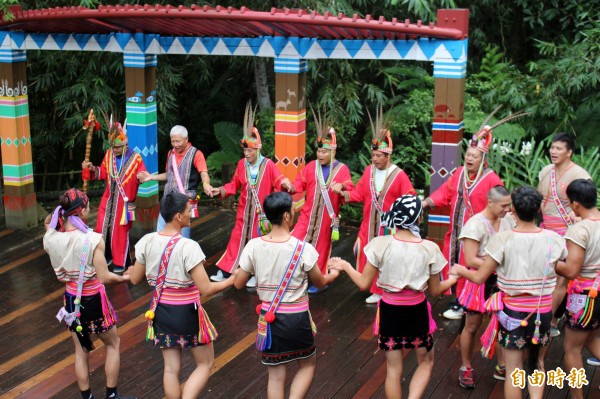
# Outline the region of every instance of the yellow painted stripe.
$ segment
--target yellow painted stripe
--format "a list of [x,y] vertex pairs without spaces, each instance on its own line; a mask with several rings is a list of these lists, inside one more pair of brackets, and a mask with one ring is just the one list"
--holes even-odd
[[11,233],[15,231],[13,230],[8,229],[6,230],[0,231],[0,237],[2,237]]
[[43,248],[40,248],[32,253],[16,260],[4,266],[0,267],[0,274],[2,274],[11,270],[27,262],[37,258],[46,253]]
[[[38,300],[16,310],[1,317],[0,318],[0,326],[1,326],[28,312],[38,308],[49,302],[58,298],[62,296],[65,290],[64,287],[49,294]],[[1,370],[4,365],[0,365],[0,375],[2,374]]]
[[306,114],[307,113],[303,112],[302,113],[294,115],[295,114],[276,114],[275,119],[276,121],[297,122],[301,121],[306,119]]
[[212,375],[219,371],[223,367],[243,352],[249,347],[255,343],[256,339],[257,330],[255,330],[249,334],[241,340],[239,341],[215,359],[214,367],[211,371],[211,375]]

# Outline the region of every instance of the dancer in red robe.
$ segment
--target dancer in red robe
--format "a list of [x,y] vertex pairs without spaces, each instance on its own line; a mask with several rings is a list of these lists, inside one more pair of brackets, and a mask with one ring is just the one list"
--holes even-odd
[[[488,165],[486,158],[493,140],[492,133],[493,129],[507,122],[528,114],[519,111],[497,122],[492,127],[486,124],[500,108],[500,106],[488,116],[472,139],[470,145],[465,154],[465,164],[457,169],[450,178],[424,201],[424,207],[432,209],[436,207],[450,206],[450,218],[449,229],[445,235],[442,252],[451,265],[457,263],[464,265],[466,264],[459,239],[461,228],[474,215],[484,210],[487,204],[487,193],[492,187],[504,184],[500,178]],[[449,319],[461,319],[464,313],[462,306],[456,300],[442,315]],[[456,297],[458,298],[464,286],[465,278],[459,278],[456,288]],[[448,266],[441,273],[443,280],[448,277]]]
[[[292,232],[292,236],[310,243],[315,247],[320,255],[317,263],[322,274],[327,275],[327,265],[333,242],[339,238],[339,215],[342,198],[340,194],[342,190],[351,191],[354,187],[348,166],[335,159],[337,144],[335,130],[329,126],[326,115],[322,121],[313,111],[317,133],[317,160],[310,161],[303,170],[297,175],[294,185],[296,193],[305,192],[305,202],[297,222]],[[308,289],[308,293],[315,294],[327,288],[319,289],[311,285]]]
[[[222,281],[238,266],[241,253],[248,240],[267,234],[270,229],[270,225],[262,209],[262,203],[268,194],[283,189],[289,192],[293,191],[293,186],[289,179],[283,176],[273,161],[259,153],[262,146],[258,130],[253,126],[254,120],[254,112],[249,104],[246,108],[244,120],[244,138],[240,141],[245,156],[238,163],[232,180],[221,187],[212,189],[212,195],[219,195],[221,199],[234,195],[241,189],[238,205],[235,224],[228,244],[225,253],[216,263],[220,270],[214,275],[209,278],[214,281]],[[246,286],[255,287],[255,279],[251,278]]]
[[83,169],[89,168],[91,180],[106,180],[106,187],[100,202],[96,226],[94,231],[102,234],[105,241],[105,256],[108,262],[112,260],[114,272],[119,273],[124,271],[131,263],[129,252],[129,232],[135,219],[135,202],[140,182],[137,178],[143,176],[142,172],[146,170],[142,157],[127,146],[128,141],[125,128],[116,122],[110,126],[109,141],[111,148],[107,150],[100,166],[94,166],[89,161],[82,164]]
[[[375,124],[371,123],[374,138],[371,153],[372,165],[368,165],[353,191],[342,191],[345,202],[363,202],[363,218],[354,248],[358,271],[362,273],[367,261],[364,252],[364,248],[372,238],[388,234],[391,232],[381,225],[381,215],[390,209],[396,199],[406,194],[416,194],[408,175],[400,168],[391,162],[391,157],[393,145],[387,121],[383,119],[383,114],[380,107],[376,116]],[[381,297],[383,290],[376,285],[377,280],[375,278],[370,289],[371,295],[366,299],[366,303],[377,303]]]

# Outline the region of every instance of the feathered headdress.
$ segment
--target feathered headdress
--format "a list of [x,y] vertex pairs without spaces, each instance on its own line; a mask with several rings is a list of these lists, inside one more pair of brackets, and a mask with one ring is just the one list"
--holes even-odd
[[253,110],[252,106],[251,101],[248,101],[245,110],[244,118],[243,131],[244,135],[241,141],[241,146],[244,148],[249,148],[260,149],[262,147],[260,135],[258,129],[254,125],[255,116],[256,112],[256,106]]
[[336,150],[337,148],[336,134],[335,129],[331,127],[332,123],[331,117],[329,116],[324,108],[322,114],[320,108],[317,115],[311,105],[311,109],[313,116],[315,125],[317,132],[317,147],[332,150]]
[[372,149],[378,151],[388,154],[391,154],[393,150],[393,144],[390,131],[389,129],[391,124],[389,112],[385,119],[383,113],[381,104],[379,104],[376,111],[375,124],[369,112],[367,111],[369,118],[373,135]]
[[492,144],[493,138],[493,134],[492,136],[493,129],[503,124],[516,119],[529,115],[530,113],[520,111],[510,115],[502,119],[491,126],[487,124],[491,119],[502,107],[502,105],[500,105],[490,114],[486,117],[476,134],[473,135],[470,146],[475,148],[485,154],[489,153],[489,150]]
[[108,122],[108,127],[109,131],[108,136],[109,142],[111,147],[120,146],[126,145],[128,141],[127,134],[126,125],[127,121],[126,118],[123,125],[116,121],[113,122],[113,116],[112,113]]

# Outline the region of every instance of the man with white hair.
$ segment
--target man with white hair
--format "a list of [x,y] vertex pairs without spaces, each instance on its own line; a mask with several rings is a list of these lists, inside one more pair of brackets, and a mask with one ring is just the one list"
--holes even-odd
[[[188,131],[184,126],[176,125],[171,129],[170,134],[171,144],[173,149],[169,151],[167,158],[166,172],[161,174],[153,175],[145,173],[143,182],[154,180],[157,181],[166,181],[164,192],[165,195],[171,192],[177,191],[187,195],[190,199],[190,204],[192,207],[192,217],[197,217],[197,192],[200,181],[202,182],[203,190],[205,194],[212,197],[210,179],[204,155],[201,151],[193,146],[188,140]],[[159,213],[157,228],[159,232],[165,227],[165,221]],[[191,234],[191,227],[183,227],[181,233],[183,237],[190,238]]]

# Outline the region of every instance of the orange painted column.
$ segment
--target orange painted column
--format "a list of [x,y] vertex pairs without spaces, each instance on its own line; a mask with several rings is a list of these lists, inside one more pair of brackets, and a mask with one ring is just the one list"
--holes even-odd
[[0,143],[2,162],[4,192],[3,199],[4,203],[6,224],[7,228],[24,229],[29,229],[37,226],[37,207],[33,181],[32,153],[29,116],[26,73],[26,52],[19,50],[2,50],[0,54]]
[[284,175],[293,181],[298,173],[302,170],[305,165],[306,131],[306,72],[308,68],[308,60],[297,59],[275,58],[276,91],[275,116],[275,155],[273,160]]

